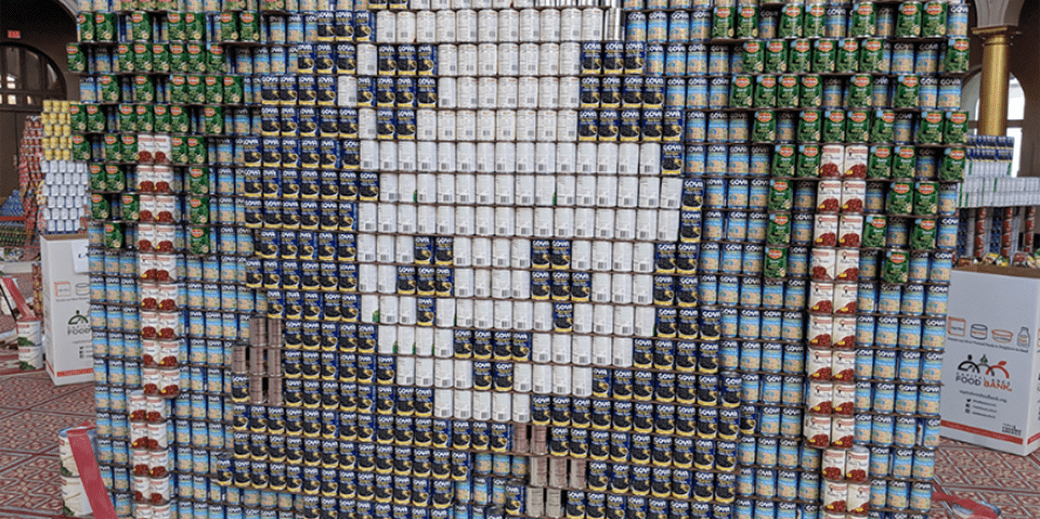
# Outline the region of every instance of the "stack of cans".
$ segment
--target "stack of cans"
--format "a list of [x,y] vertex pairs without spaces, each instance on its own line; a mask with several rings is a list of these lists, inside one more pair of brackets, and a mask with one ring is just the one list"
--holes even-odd
[[705,1],[357,0],[81,1],[80,43],[69,47],[70,67],[84,73],[74,158],[89,162],[92,200],[91,287],[102,469],[121,517],[336,517],[437,519],[686,517],[748,519],[924,517],[930,505],[946,293],[956,240],[955,194],[963,169],[966,114],[957,110],[967,53],[965,5],[909,1],[898,5]]

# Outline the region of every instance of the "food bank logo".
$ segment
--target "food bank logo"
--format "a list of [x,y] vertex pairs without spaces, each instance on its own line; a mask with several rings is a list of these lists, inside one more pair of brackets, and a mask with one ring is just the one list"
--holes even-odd
[[986,388],[996,389],[1011,392],[1012,388],[1009,373],[1006,367],[1006,361],[1002,360],[992,365],[984,354],[977,362],[970,353],[965,360],[958,364],[955,380],[960,383]]

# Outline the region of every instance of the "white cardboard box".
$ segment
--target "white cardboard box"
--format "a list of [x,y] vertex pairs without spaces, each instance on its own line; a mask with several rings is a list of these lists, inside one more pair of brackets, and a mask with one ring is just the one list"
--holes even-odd
[[942,371],[941,434],[945,437],[1019,455],[1027,455],[1040,447],[1040,383],[1037,378],[1040,371],[1040,271],[1024,268],[975,265],[952,270],[951,277],[945,352]]
[[42,285],[44,309],[44,351],[47,371],[55,385],[62,385],[93,381],[93,364],[89,306],[90,300],[89,272],[82,266],[85,260],[75,261],[74,254],[86,254],[88,238],[84,235],[42,235],[41,240]]

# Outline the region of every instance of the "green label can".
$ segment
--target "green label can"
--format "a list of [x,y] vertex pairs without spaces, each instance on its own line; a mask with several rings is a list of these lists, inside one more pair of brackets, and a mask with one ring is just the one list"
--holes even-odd
[[167,133],[172,132],[171,119],[168,105],[157,104],[153,106],[153,118],[155,131],[161,133]]
[[752,133],[752,140],[756,142],[774,142],[776,137],[776,114],[772,111],[756,111],[754,119]]
[[205,226],[191,226],[188,231],[189,237],[189,254],[202,255],[210,253],[210,246],[209,239],[210,235],[209,228]]
[[133,162],[138,161],[138,144],[137,135],[133,134],[122,134],[120,139],[121,147],[122,161]]
[[947,144],[963,144],[965,141],[965,137],[968,131],[968,114],[964,111],[944,112],[945,118],[943,128],[943,142]]
[[122,146],[118,135],[114,134],[106,134],[104,137],[104,157],[105,161],[120,162],[124,160],[122,150]]
[[116,14],[110,12],[98,12],[94,14],[94,38],[98,41],[115,41],[117,34]]
[[77,17],[78,40],[82,42],[87,42],[94,41],[96,37],[95,32],[95,27],[94,22],[95,18],[93,13],[89,12],[80,12]]
[[802,30],[803,26],[803,6],[799,3],[789,3],[784,5],[778,23],[777,33],[779,38],[799,38],[803,36]]
[[790,213],[770,213],[768,217],[766,240],[767,245],[786,245],[790,243],[791,239],[791,217]]
[[83,134],[74,133],[70,135],[71,152],[72,160],[79,161],[88,161],[91,159],[92,149],[91,143]]
[[875,145],[870,148],[867,165],[867,178],[872,179],[885,179],[891,177],[892,151],[892,147],[888,145]]
[[110,215],[110,205],[105,195],[97,193],[91,194],[91,218],[98,220],[107,220]]
[[804,27],[802,36],[806,38],[820,38],[826,36],[826,19],[827,3],[814,2],[806,5],[805,10],[805,14]]
[[756,77],[756,85],[754,91],[754,106],[760,108],[767,108],[776,106],[777,89],[776,82],[776,76],[766,75],[760,75]]
[[242,76],[223,76],[223,102],[230,104],[242,104],[245,102],[244,95],[244,80]]
[[151,16],[147,13],[142,11],[135,11],[130,14],[130,22],[129,27],[132,41],[147,42],[151,40],[152,24]]
[[169,108],[171,127],[171,132],[186,133],[190,130],[190,119],[189,115],[182,106],[172,105]]
[[758,7],[755,5],[740,5],[737,9],[736,25],[735,30],[735,37],[743,39],[748,38],[758,38]]
[[764,45],[761,40],[751,40],[743,43],[742,50],[743,61],[742,63],[744,74],[760,73],[765,70],[764,58],[765,52]]
[[224,103],[224,96],[223,77],[219,76],[204,76],[203,80],[205,92],[205,103]]
[[240,37],[241,41],[256,42],[260,40],[260,21],[257,13],[250,11],[243,11],[239,13],[239,27]]
[[932,215],[937,214],[938,210],[939,184],[934,182],[916,182],[914,191],[913,214],[920,215]]
[[168,40],[172,42],[185,40],[185,26],[184,13],[177,11],[170,11],[166,13],[167,15],[167,34]]
[[97,77],[97,83],[100,87],[100,101],[104,103],[116,103],[120,101],[121,91],[117,76],[111,75],[102,75]]
[[813,144],[799,144],[796,168],[796,176],[806,178],[818,177],[822,157],[819,145]]
[[187,138],[179,135],[173,135],[171,138],[170,162],[176,164],[183,164],[188,163]]
[[190,164],[198,164],[196,165],[206,164],[208,158],[205,139],[203,137],[193,136],[186,137],[187,145],[187,162]]
[[915,140],[916,144],[940,144],[942,140],[944,119],[944,112],[936,111],[926,111],[921,114],[918,120],[917,129]]
[[105,222],[103,227],[104,237],[104,246],[110,249],[122,249],[124,244],[123,223]]
[[135,43],[133,46],[133,64],[135,72],[151,72],[153,69],[153,63],[151,45],[146,43]]
[[181,75],[172,75],[169,80],[167,89],[171,104],[182,104],[187,103],[187,76]]
[[889,186],[889,190],[887,194],[885,207],[888,214],[893,215],[908,215],[912,213],[913,209],[913,188],[911,183],[907,182],[894,182]]
[[791,42],[789,47],[788,70],[793,73],[806,73],[810,71],[811,67],[811,61],[812,47],[811,40],[803,39],[798,39]]
[[836,59],[836,71],[840,73],[849,73],[856,72],[858,68],[859,56],[860,48],[859,41],[854,38],[846,38],[839,41],[837,46]]
[[[777,144],[774,148],[771,165],[770,175],[774,177],[791,177],[794,175],[795,155],[795,146],[788,144]],[[770,191],[770,199],[774,196],[771,192],[775,189],[771,182]],[[783,188],[789,190],[789,185],[785,182]]]
[[137,131],[150,133],[155,131],[153,105],[141,104],[134,107]]
[[226,49],[223,45],[217,44],[208,44],[206,47],[205,57],[206,63],[206,70],[211,73],[219,73],[226,72],[230,70],[226,65],[225,60]]
[[821,133],[823,114],[820,110],[804,110],[799,113],[799,118],[797,124],[796,137],[799,142],[817,142],[821,141]]
[[174,42],[169,44],[169,68],[171,72],[187,72],[188,68],[187,57],[185,45],[181,43]]
[[944,154],[941,160],[938,174],[940,180],[947,181],[959,181],[963,180],[966,163],[966,153],[964,148],[948,148],[944,150]]
[[812,66],[812,71],[818,73],[835,72],[836,66],[837,40],[831,39],[819,39],[814,42]]
[[121,204],[121,219],[125,221],[137,221],[140,217],[140,210],[139,195],[135,193],[124,193],[121,198],[122,203]]
[[864,143],[869,141],[870,129],[870,113],[864,110],[849,110],[846,115],[846,138],[848,142],[859,143]]
[[219,105],[208,105],[202,108],[204,133],[208,135],[220,135],[224,133],[224,114],[223,107]]
[[210,217],[209,196],[188,196],[188,209],[189,223],[197,225],[210,223]]
[[787,278],[788,247],[784,245],[766,245],[763,260],[763,276],[767,278]]
[[871,38],[862,41],[860,48],[859,71],[865,73],[881,73],[886,72],[884,52],[884,44],[883,40],[875,38]]
[[936,244],[937,226],[936,220],[931,218],[918,218],[913,220],[913,225],[909,234],[909,245],[911,249],[919,250],[924,249],[934,249]]
[[[770,179],[769,190],[769,194],[767,200],[767,207],[769,211],[790,211],[793,205],[794,191],[792,183],[787,180],[778,178]],[[793,146],[791,152],[791,158],[793,163]]]
[[893,142],[896,117],[896,112],[889,110],[876,110],[873,115],[873,121],[871,127],[871,136],[870,140],[873,142]]
[[922,7],[920,2],[914,1],[906,1],[900,4],[896,16],[895,37],[900,38],[916,38],[921,36],[922,14]]
[[208,167],[202,166],[197,166],[188,168],[188,193],[194,195],[204,195],[209,194],[210,176]]
[[152,45],[151,51],[152,55],[152,70],[156,72],[170,72],[171,62],[170,64],[169,44],[157,43]]
[[66,51],[67,65],[70,72],[86,72],[86,58],[78,43],[71,43],[66,45]]
[[135,103],[151,103],[156,101],[155,94],[156,93],[153,76],[145,75],[133,76],[133,99]]
[[870,37],[874,35],[876,20],[876,14],[873,2],[866,1],[855,3],[850,12],[849,36],[859,38]]
[[87,131],[87,115],[83,104],[76,102],[70,102],[69,107],[70,129],[73,131],[77,131],[82,132]]
[[712,38],[726,39],[734,37],[734,17],[733,8],[726,6],[715,6],[713,10],[711,33]]
[[943,72],[950,74],[966,72],[968,67],[970,42],[969,38],[950,38],[947,42],[946,49],[942,64]]
[[105,132],[107,129],[107,119],[104,112],[100,106],[91,104],[86,106],[87,130],[93,132]]
[[206,35],[205,28],[205,21],[206,21],[204,13],[186,12],[184,14],[185,32],[185,40],[196,41],[204,40]]
[[185,94],[185,103],[201,104],[205,103],[205,83],[202,76],[192,75],[191,76],[187,76]]
[[808,107],[818,107],[822,105],[823,87],[822,78],[818,75],[805,75],[801,77],[799,97],[801,106]]
[[187,71],[198,72],[206,72],[206,53],[202,44],[198,43],[189,43],[185,46],[186,62]]
[[238,17],[236,12],[222,12],[219,17],[220,40],[225,41],[237,41],[239,37]]
[[849,107],[869,107],[871,103],[873,90],[872,79],[871,75],[867,74],[858,74],[851,77],[848,83],[848,87],[845,101],[845,105]]
[[92,163],[88,165],[89,185],[91,190],[99,191],[106,190],[106,174],[103,165],[98,163]]
[[892,105],[896,108],[917,108],[920,94],[920,78],[915,75],[903,75],[898,77],[895,90],[895,97]]
[[864,248],[879,248],[885,246],[887,231],[887,216],[882,214],[869,214],[864,216],[863,235],[861,246]]
[[822,122],[822,132],[821,137],[822,141],[839,143],[845,141],[845,110],[829,110],[824,112]]
[[765,43],[764,71],[771,73],[780,73],[787,72],[788,68],[788,49],[786,40],[773,39]]
[[117,45],[115,58],[117,62],[115,69],[120,72],[125,72],[127,73],[135,71],[135,58],[132,45],[125,43],[121,43]]
[[923,6],[921,20],[921,36],[925,38],[941,38],[946,36],[947,32],[947,6],[945,2],[933,1],[928,1]]
[[892,178],[913,178],[916,164],[916,155],[914,146],[895,146],[893,149]]
[[798,76],[792,75],[783,75],[779,77],[777,85],[777,106],[783,108],[794,108],[799,106],[799,93]]
[[736,75],[732,78],[730,97],[730,104],[735,107],[752,107],[752,92],[753,94],[752,77],[749,75]]

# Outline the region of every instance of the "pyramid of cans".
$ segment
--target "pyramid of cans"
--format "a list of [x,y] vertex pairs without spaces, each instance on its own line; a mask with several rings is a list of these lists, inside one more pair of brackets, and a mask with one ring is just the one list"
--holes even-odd
[[81,104],[72,110],[74,159],[90,162],[92,298],[100,464],[121,517],[413,517],[665,518],[924,517],[930,505],[946,290],[956,237],[955,185],[962,175],[967,114],[956,111],[967,60],[966,5],[935,2],[789,3],[629,2],[260,0],[82,1],[79,44],[69,46],[69,67],[82,73]]

